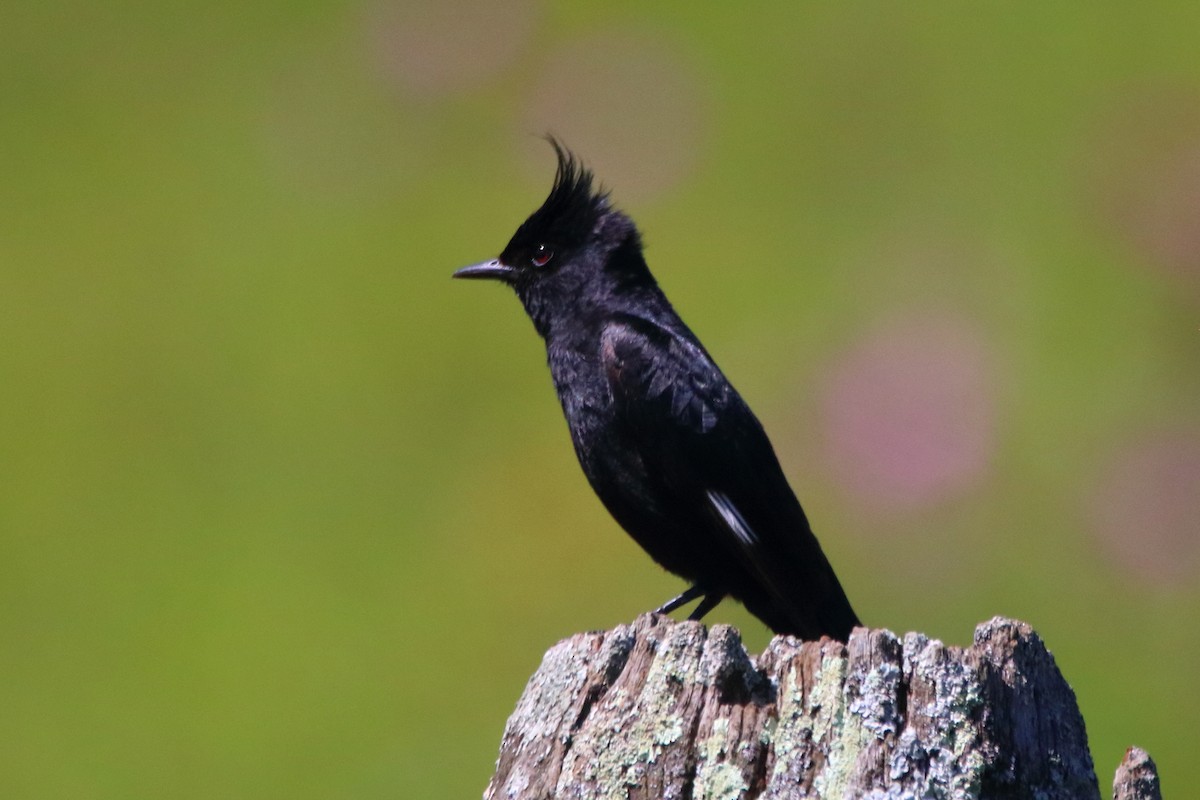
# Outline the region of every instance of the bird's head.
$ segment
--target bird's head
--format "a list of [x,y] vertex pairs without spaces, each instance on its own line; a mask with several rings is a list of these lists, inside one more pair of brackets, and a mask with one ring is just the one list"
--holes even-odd
[[655,287],[642,255],[640,236],[631,219],[610,205],[607,192],[594,188],[593,174],[554,139],[549,139],[559,159],[553,187],[543,204],[519,227],[498,258],[455,271],[455,278],[494,279],[512,285],[541,334],[545,337],[554,323],[602,307],[611,299],[629,291]]

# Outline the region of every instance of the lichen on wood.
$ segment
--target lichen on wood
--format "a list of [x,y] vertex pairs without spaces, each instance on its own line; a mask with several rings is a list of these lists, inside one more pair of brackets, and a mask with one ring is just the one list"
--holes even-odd
[[1156,765],[1145,750],[1137,747],[1130,747],[1116,773],[1113,788],[1113,800],[1163,800]]
[[[776,637],[761,655],[751,659],[734,628],[647,615],[607,632],[579,634],[552,647],[529,683],[505,729],[496,771],[485,793],[485,800],[658,800],[736,800],[808,798],[936,799],[997,798],[1099,798],[1099,790],[1075,697],[1040,639],[1027,624],[997,617],[980,625],[969,648],[950,647],[915,632],[900,638],[886,630],[856,629],[847,643]],[[1130,766],[1129,785],[1148,786],[1143,763]],[[1137,793],[1118,796],[1118,800],[1152,797]]]

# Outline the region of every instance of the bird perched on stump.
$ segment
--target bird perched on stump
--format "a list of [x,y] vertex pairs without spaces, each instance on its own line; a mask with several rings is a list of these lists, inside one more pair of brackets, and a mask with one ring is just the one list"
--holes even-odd
[[732,596],[775,631],[813,640],[824,635],[844,641],[859,621],[785,477],[761,424],[666,298],[647,267],[638,230],[630,218],[612,206],[606,193],[593,187],[593,175],[569,152],[552,139],[558,158],[557,177],[545,202],[519,227],[498,258],[458,270],[454,277],[497,280],[512,286],[544,342],[551,374],[583,472],[610,514],[655,561],[693,586],[657,610],[663,614],[702,597],[690,619],[700,619],[726,596]]

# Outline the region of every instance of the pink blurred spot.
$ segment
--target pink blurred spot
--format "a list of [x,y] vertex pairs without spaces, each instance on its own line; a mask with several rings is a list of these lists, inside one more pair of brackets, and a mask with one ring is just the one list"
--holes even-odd
[[1152,266],[1175,278],[1185,278],[1194,288],[1200,285],[1200,98],[1193,90],[1159,85],[1133,89],[1118,99],[1108,119],[1100,122],[1091,155],[1103,225],[1118,232]]
[[1159,266],[1177,275],[1200,278],[1200,132],[1196,142],[1188,149],[1171,153],[1140,175],[1138,185],[1128,187],[1120,217],[1127,235]]
[[393,190],[412,157],[409,150],[397,144],[398,133],[393,121],[356,79],[358,66],[338,51],[324,58],[305,60],[280,73],[261,111],[263,141],[266,157],[278,176],[309,196],[331,198],[342,202],[352,197]]
[[633,31],[608,33],[567,41],[544,61],[523,115],[522,144],[539,166],[544,164],[544,144],[525,133],[553,133],[578,152],[609,186],[619,186],[619,200],[653,195],[672,187],[687,174],[698,158],[705,118],[700,77],[664,43],[662,37],[652,37]]
[[496,3],[478,0],[411,0],[380,4],[369,17],[368,22],[378,60],[386,74],[408,91],[421,96],[435,96],[472,88],[492,79],[515,59],[529,41],[537,18],[535,5],[530,0]]
[[1173,584],[1195,579],[1200,571],[1200,436],[1193,432],[1169,432],[1147,436],[1117,453],[1106,467],[1094,491],[1087,499],[1091,527],[1107,555],[1117,568],[1149,584]]
[[941,503],[964,491],[983,476],[995,446],[995,415],[989,359],[982,335],[965,320],[943,317],[903,319],[857,344],[835,364],[821,394],[825,437],[824,457],[840,483],[866,508],[879,512],[914,511]]

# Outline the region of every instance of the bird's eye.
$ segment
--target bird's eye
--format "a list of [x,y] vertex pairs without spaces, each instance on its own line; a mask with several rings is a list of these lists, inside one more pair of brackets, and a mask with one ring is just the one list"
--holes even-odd
[[553,252],[546,244],[540,244],[535,249],[533,254],[530,259],[532,264],[537,267],[542,267],[549,263],[553,256]]

